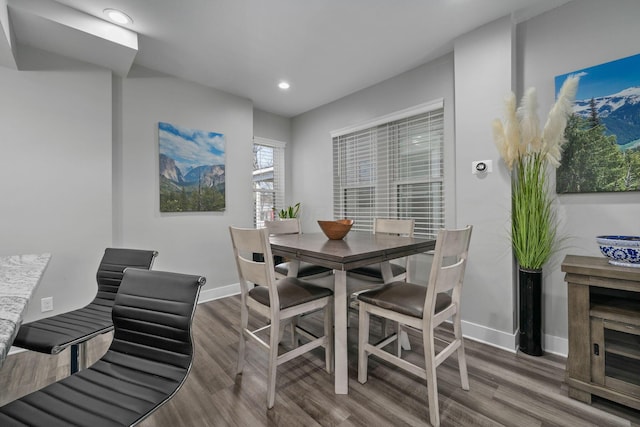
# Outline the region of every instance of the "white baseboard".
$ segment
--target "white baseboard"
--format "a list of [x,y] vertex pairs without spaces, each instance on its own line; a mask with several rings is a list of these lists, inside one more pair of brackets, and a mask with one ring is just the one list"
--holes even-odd
[[490,328],[462,320],[462,326],[463,336],[466,338],[509,351],[515,353],[517,346],[517,333],[512,334]]
[[[500,348],[513,353],[517,352],[517,342],[518,332],[512,333],[508,333],[490,328],[470,322],[462,321],[463,337],[492,346]],[[204,290],[199,294],[198,304],[230,296],[236,295],[240,293],[240,285],[238,283]],[[568,353],[568,339],[549,335],[544,335],[543,340],[543,347],[545,352],[560,355],[566,357]],[[26,350],[16,347],[10,347],[9,355],[17,353]]]
[[543,348],[545,352],[567,357],[568,353],[568,339],[555,336],[547,335],[543,335]]
[[[462,321],[463,337],[492,346],[497,347],[515,353],[518,345],[518,331],[512,334],[500,331],[476,324],[470,322]],[[543,335],[543,348],[544,352],[558,355],[566,357],[568,353],[568,339],[550,335]]]
[[240,292],[240,287],[239,283],[229,285],[200,291],[200,294],[198,300],[198,304],[222,298],[239,294]]
[[[463,335],[467,338],[476,341],[514,353],[517,351],[518,331],[514,333],[508,333],[466,321],[462,321]],[[238,283],[220,287],[201,291],[198,303],[201,303],[239,294],[241,289]],[[543,348],[545,352],[555,354],[566,357],[568,353],[568,339],[550,335],[543,335]]]
[[22,352],[26,351],[28,350],[18,347],[16,347],[12,346],[9,351],[7,355],[8,356]]
[[[481,325],[466,321],[462,321],[463,337],[476,341],[514,353],[518,350],[518,331],[511,333],[504,332]],[[545,352],[554,354],[566,357],[568,353],[568,339],[550,335],[543,335],[543,348]],[[201,292],[199,300],[199,303],[205,302],[238,294],[240,293],[239,284],[233,284],[224,287],[216,288]]]

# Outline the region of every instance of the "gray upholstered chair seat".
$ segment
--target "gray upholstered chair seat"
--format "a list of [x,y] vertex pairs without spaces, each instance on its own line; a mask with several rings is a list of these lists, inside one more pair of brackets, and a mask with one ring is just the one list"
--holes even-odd
[[[304,282],[296,278],[288,277],[277,281],[277,289],[279,300],[280,310],[330,296],[334,293],[329,289],[312,285]],[[269,291],[266,286],[257,286],[248,291],[248,295],[260,303],[266,306],[270,306]]]
[[[390,310],[410,316],[423,319],[424,307],[427,291],[427,287],[420,285],[398,281],[373,290],[360,293],[357,298],[361,301]],[[442,311],[451,304],[451,297],[445,293],[438,293],[436,297],[435,309],[435,313]]]

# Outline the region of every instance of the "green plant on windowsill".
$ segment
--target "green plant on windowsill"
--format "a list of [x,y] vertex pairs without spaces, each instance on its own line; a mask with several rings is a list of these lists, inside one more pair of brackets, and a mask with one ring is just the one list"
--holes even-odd
[[[277,212],[279,218],[282,219],[293,218],[297,218],[300,208],[300,202],[296,203],[296,204],[285,209],[283,209]],[[278,211],[274,207],[274,212]]]

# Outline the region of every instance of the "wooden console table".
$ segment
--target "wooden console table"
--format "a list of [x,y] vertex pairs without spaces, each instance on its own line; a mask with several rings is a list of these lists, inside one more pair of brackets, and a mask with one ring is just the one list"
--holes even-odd
[[562,271],[566,273],[565,278],[568,288],[568,333],[569,345],[566,369],[566,382],[569,388],[569,396],[589,404],[593,394],[640,410],[640,268],[614,266],[608,263],[608,258],[567,255],[562,264]]

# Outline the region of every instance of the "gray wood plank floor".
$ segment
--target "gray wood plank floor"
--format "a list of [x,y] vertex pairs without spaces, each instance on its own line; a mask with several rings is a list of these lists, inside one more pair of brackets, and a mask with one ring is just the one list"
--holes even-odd
[[[428,426],[427,392],[423,381],[373,358],[369,361],[369,381],[363,385],[357,382],[357,320],[353,319],[349,333],[349,395],[335,395],[333,391],[333,377],[323,370],[323,352],[318,350],[284,364],[278,370],[276,405],[272,410],[266,410],[266,354],[250,343],[244,374],[236,377],[234,373],[236,360],[239,323],[239,297],[235,296],[200,304],[196,311],[193,333],[196,349],[195,361],[188,380],[175,397],[140,425],[147,427],[161,426]],[[640,412],[597,398],[591,406],[568,398],[564,380],[565,358],[549,355],[537,358],[509,352],[469,340],[465,340],[470,381],[470,392],[461,390],[456,358],[449,358],[437,371],[442,426],[640,426]],[[66,350],[58,356],[43,355],[32,352],[20,352],[9,357],[0,371],[0,406],[66,376],[69,368],[69,354]],[[110,334],[94,339],[90,346],[90,357],[95,360],[105,352],[111,338]],[[420,361],[421,344],[418,336],[410,336],[413,349],[408,356]],[[320,316],[315,314],[302,321],[311,328],[320,327]],[[437,333],[444,338],[451,333],[444,327]],[[259,319],[252,318],[251,323],[259,325]]]

